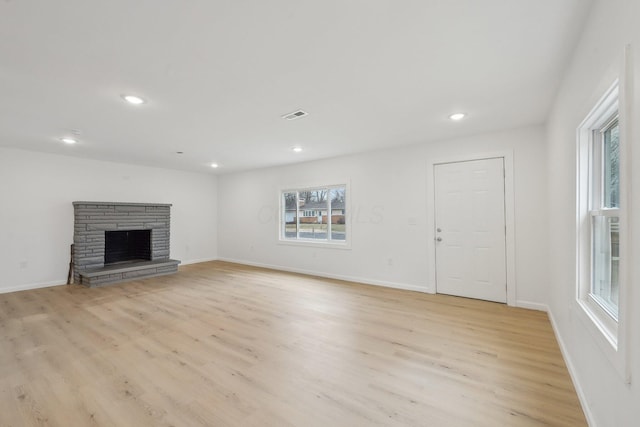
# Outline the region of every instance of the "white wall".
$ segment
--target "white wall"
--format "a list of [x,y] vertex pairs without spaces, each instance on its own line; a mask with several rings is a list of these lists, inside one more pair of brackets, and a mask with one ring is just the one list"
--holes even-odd
[[[581,320],[576,303],[576,129],[599,99],[622,71],[622,58],[624,46],[631,43],[634,56],[633,60],[635,93],[630,94],[635,111],[629,122],[632,126],[632,138],[626,142],[632,151],[630,166],[631,174],[632,212],[640,213],[640,149],[639,129],[640,125],[640,2],[621,0],[597,0],[594,5],[588,22],[558,95],[548,126],[548,153],[550,228],[550,311],[574,379],[592,425],[618,427],[637,426],[640,421],[640,307],[640,265],[633,254],[628,254],[632,266],[630,283],[632,290],[629,301],[630,317],[627,321],[630,326],[629,343],[632,384],[628,386],[609,360],[585,321]],[[640,216],[632,214],[630,220],[632,234],[627,232],[633,250],[637,252],[640,233]]]
[[73,241],[73,201],[104,201],[172,203],[171,218],[171,257],[187,263],[216,258],[217,254],[217,194],[217,177],[209,175],[81,159],[71,157],[0,148],[0,292],[66,283],[69,259],[69,246]]
[[[532,127],[430,144],[425,144],[282,167],[225,175],[219,178],[218,198],[219,214],[219,257],[223,259],[327,276],[426,291],[429,276],[428,255],[427,222],[427,164],[430,160],[504,151],[513,151],[515,176],[515,220],[517,300],[522,305],[546,304],[547,296],[546,253],[547,249],[546,192],[546,148],[543,127]],[[321,183],[339,183],[349,178],[352,218],[352,250],[292,246],[278,243],[278,191],[284,186],[302,186]],[[409,225],[412,218],[416,219],[416,225]],[[393,258],[393,265],[389,265],[388,258]]]

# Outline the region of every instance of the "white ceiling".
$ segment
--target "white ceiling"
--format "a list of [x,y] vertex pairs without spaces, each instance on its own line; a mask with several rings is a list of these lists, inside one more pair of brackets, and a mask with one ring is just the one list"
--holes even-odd
[[[421,142],[427,142],[544,122],[591,1],[579,0],[162,0],[59,0],[0,0],[0,146],[12,147],[114,161],[213,173],[210,162],[219,162],[218,173],[290,163]],[[149,101],[141,106],[128,105],[119,96],[125,93],[139,94]],[[75,129],[81,130],[80,143],[69,146],[57,140]],[[279,116],[302,107],[310,115],[292,122]],[[448,115],[461,110],[469,115],[462,122],[450,122]],[[303,146],[303,153],[292,153],[291,146]]]

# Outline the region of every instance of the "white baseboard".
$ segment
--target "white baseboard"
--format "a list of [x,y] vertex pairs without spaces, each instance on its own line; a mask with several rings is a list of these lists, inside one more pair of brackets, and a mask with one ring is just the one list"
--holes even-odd
[[63,280],[57,280],[55,281],[45,282],[43,283],[27,284],[8,287],[0,288],[0,294],[4,293],[8,293],[26,290],[30,290],[55,286],[65,285],[67,280],[61,281]]
[[516,307],[530,309],[540,311],[548,312],[548,305],[534,302],[519,300],[517,301],[516,302]]
[[587,402],[586,396],[582,388],[575,368],[568,352],[565,344],[560,333],[552,311],[547,309],[548,316],[557,341],[559,345],[562,355],[568,370],[580,402],[588,424],[591,427],[596,427],[597,425],[594,417]]
[[[64,285],[66,284],[66,279],[64,280],[57,280],[48,282],[27,284],[0,288],[0,294],[20,291],[37,289],[55,286]],[[213,261],[217,260],[217,258],[207,258],[205,259],[199,259],[184,261],[179,265],[186,265],[199,263]]]
[[218,260],[217,256],[212,258],[208,258],[198,259],[183,261],[180,262],[180,265],[187,265],[200,263],[214,261]]
[[243,260],[232,259],[232,258],[219,257],[217,260],[240,264],[283,271],[321,277],[345,281],[392,288],[426,293],[430,293],[426,288],[418,286],[401,283],[376,280],[365,278],[352,276],[331,274],[323,272],[301,269],[271,264],[259,263]]

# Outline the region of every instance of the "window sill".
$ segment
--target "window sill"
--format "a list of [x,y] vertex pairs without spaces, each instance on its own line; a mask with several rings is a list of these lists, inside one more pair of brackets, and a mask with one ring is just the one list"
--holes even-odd
[[340,242],[318,241],[301,239],[295,240],[288,240],[280,239],[277,244],[284,245],[295,246],[310,247],[332,249],[347,250],[351,250],[351,246],[350,242]]
[[606,339],[610,349],[617,352],[617,326],[612,326],[608,320],[610,319],[603,319],[603,317],[607,316],[602,308],[598,307],[596,302],[590,300],[591,296],[577,301],[581,309],[581,311],[585,316],[583,320],[587,322],[596,329],[600,336]]
[[604,354],[620,377],[628,384],[630,380],[627,371],[626,361],[623,353],[618,345],[618,334],[619,324],[612,330],[606,321],[601,320],[601,315],[592,305],[597,303],[592,302],[587,299],[575,300],[577,306],[576,309],[577,315],[595,342],[597,346]]

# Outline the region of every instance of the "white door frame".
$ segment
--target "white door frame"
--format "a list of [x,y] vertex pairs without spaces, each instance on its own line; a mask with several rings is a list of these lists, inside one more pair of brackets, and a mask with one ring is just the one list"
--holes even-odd
[[429,293],[436,293],[435,223],[435,188],[434,171],[435,165],[493,158],[503,158],[505,171],[505,198],[506,256],[507,302],[508,306],[517,306],[517,300],[515,265],[515,236],[514,213],[514,184],[513,161],[513,150],[480,153],[467,155],[461,154],[448,157],[429,159],[427,164],[427,250],[429,270],[427,288]]

